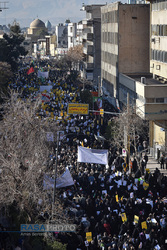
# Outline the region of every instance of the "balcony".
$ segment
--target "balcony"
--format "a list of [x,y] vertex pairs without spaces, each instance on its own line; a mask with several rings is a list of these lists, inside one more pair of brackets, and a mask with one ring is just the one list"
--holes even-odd
[[84,35],[83,33],[83,38],[84,40],[93,41],[93,33],[85,33]]
[[85,69],[88,70],[93,70],[94,68],[94,64],[92,63],[86,63],[85,61],[84,66],[85,64]]
[[84,54],[91,55],[95,54],[94,53],[94,50],[93,52],[94,48],[93,45],[88,45],[84,47],[83,50]]

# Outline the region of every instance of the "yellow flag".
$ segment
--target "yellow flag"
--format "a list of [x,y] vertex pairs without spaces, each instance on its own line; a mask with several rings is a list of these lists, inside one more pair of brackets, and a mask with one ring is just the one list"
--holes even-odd
[[126,213],[122,213],[121,216],[123,222],[126,222],[127,220]]
[[149,186],[149,183],[145,182],[143,182],[143,186],[144,190],[147,190]]
[[134,215],[134,223],[137,224],[138,224],[139,218],[138,216]]
[[92,232],[86,232],[86,238],[88,242],[91,242],[92,240]]
[[141,225],[142,229],[147,229],[147,225],[146,221],[142,222],[141,221]]

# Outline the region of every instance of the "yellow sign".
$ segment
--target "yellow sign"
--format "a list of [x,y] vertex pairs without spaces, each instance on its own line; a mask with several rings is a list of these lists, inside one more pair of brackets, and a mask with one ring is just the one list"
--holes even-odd
[[145,182],[143,182],[143,186],[144,190],[147,190],[149,186],[149,183]]
[[83,104],[73,103],[69,103],[68,106],[68,114],[77,114],[84,115],[88,115],[89,111],[89,104]]
[[121,216],[123,222],[126,222],[127,220],[126,213],[122,213]]
[[147,229],[147,225],[146,221],[142,222],[141,225],[142,229]]
[[91,242],[92,240],[92,232],[86,232],[86,238],[88,242]]
[[100,115],[104,115],[104,109],[100,109]]
[[139,218],[138,216],[134,215],[134,223],[137,224],[138,224]]

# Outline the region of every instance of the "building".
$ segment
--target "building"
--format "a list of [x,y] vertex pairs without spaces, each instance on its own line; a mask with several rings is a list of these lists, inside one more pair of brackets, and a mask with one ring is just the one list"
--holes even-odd
[[130,73],[136,73],[141,74],[149,73],[149,13],[150,9],[148,4],[122,4],[121,2],[117,2],[106,5],[101,8],[101,73],[102,84],[104,89],[108,92],[111,96],[119,99],[119,73],[129,74]]
[[83,28],[82,36],[83,38],[83,44],[84,62],[81,74],[81,76],[87,80],[94,81],[95,86],[96,85],[98,84],[98,78],[101,74],[101,7],[104,5],[88,5],[84,6],[83,4],[82,10],[86,11],[86,19],[82,20]]
[[39,39],[40,33],[43,32],[47,32],[47,28],[45,27],[45,23],[39,19],[35,19],[30,25],[30,28],[27,29],[27,37],[31,37],[32,42],[34,41],[38,41],[36,40]]
[[68,23],[70,22],[65,22],[65,24],[61,23],[60,22],[57,26],[56,24],[56,29],[55,33],[56,31],[57,43],[57,48],[68,48]]
[[77,23],[69,23],[68,26],[68,49],[77,45],[77,40],[76,42],[77,34]]
[[[165,114],[158,117],[150,123],[150,126],[152,133],[150,136],[150,138],[155,155],[159,150],[167,152],[167,1],[161,0],[151,0],[150,3],[150,49],[151,47],[150,56],[150,71],[153,75],[153,78],[158,80],[160,83],[162,89],[163,87],[163,92],[160,92],[158,101],[160,106],[164,107],[160,110]],[[160,139],[158,138],[163,138],[164,143]],[[157,90],[154,92],[158,92]]]
[[127,103],[127,93],[129,93],[130,103],[136,105],[136,111],[140,117],[144,119],[149,120],[149,144],[151,148],[151,152],[154,157],[158,159],[160,155],[160,152],[167,152],[167,80],[167,70],[166,55],[167,49],[165,44],[167,44],[166,22],[167,12],[167,1],[151,1],[150,4],[150,40],[150,73],[123,73],[119,72],[119,100],[121,104],[126,105]]

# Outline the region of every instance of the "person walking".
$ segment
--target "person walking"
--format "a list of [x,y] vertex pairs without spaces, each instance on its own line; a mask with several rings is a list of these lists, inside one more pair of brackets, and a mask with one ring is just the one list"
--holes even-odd
[[160,168],[163,169],[164,169],[164,164],[165,160],[163,154],[162,154],[160,158],[160,162],[159,160],[160,164]]

